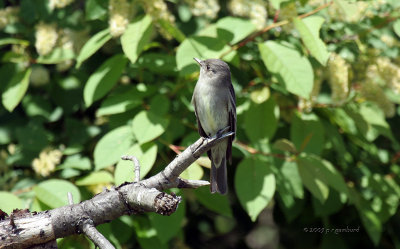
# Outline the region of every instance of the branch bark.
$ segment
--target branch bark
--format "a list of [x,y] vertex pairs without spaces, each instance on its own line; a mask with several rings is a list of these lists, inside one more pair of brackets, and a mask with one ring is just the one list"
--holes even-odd
[[[179,175],[205,152],[225,138],[234,134],[232,133],[227,133],[218,138],[201,138],[176,157],[163,171],[143,181],[131,183],[125,183],[109,190],[106,190],[90,199],[77,204],[72,204],[51,210],[37,213],[14,211],[9,217],[4,220],[0,221],[0,248],[25,248],[40,244],[43,244],[56,239],[83,232],[89,236],[100,248],[113,248],[111,244],[104,242],[105,238],[95,230],[96,226],[113,220],[123,215],[130,215],[145,212],[154,212],[164,215],[171,215],[178,207],[181,197],[167,194],[160,191],[174,187],[185,188],[196,188],[202,186],[209,185],[209,181],[197,181],[181,179]],[[72,202],[71,196],[69,201]]]

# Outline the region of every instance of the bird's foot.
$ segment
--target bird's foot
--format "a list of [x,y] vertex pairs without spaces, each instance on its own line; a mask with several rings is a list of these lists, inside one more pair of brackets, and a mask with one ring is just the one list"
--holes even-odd
[[224,135],[225,132],[229,130],[230,126],[228,126],[224,128],[218,131],[217,131],[216,135],[211,138],[217,138],[215,139],[220,138]]

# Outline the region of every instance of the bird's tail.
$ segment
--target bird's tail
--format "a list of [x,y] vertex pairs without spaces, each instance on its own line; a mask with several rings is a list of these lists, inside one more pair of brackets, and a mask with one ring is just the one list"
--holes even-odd
[[226,194],[228,190],[227,181],[226,154],[225,156],[226,150],[223,145],[222,148],[217,145],[216,147],[212,148],[210,152],[211,166],[211,177],[210,181],[211,183],[210,188],[212,193],[216,193],[217,192],[221,194]]

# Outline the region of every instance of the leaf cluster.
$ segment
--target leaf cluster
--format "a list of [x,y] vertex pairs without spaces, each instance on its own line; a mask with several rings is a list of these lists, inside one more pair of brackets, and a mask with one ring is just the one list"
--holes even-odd
[[[135,155],[140,161],[142,178],[160,171],[182,149],[198,139],[194,112],[190,102],[199,69],[193,58],[221,58],[229,64],[237,99],[237,132],[233,150],[233,165],[228,168],[230,191],[227,196],[211,195],[208,188],[178,191],[184,198],[176,213],[169,217],[152,214],[121,218],[98,228],[117,248],[138,246],[146,248],[208,247],[263,248],[267,245],[281,245],[288,248],[320,247],[329,249],[333,243],[339,247],[390,248],[399,247],[400,155],[400,96],[400,5],[397,0],[375,1],[321,1],[293,0],[249,1],[249,4],[261,4],[267,13],[265,29],[258,29],[250,12],[246,17],[229,7],[240,0],[214,1],[221,7],[216,18],[195,15],[193,2],[150,0],[147,4],[141,1],[127,1],[134,11],[120,38],[111,34],[109,0],[74,1],[65,7],[52,9],[45,0],[24,0],[19,1],[0,1],[3,10],[17,8],[14,19],[7,21],[0,33],[0,91],[2,104],[0,108],[0,208],[8,213],[15,208],[28,208],[35,212],[67,205],[67,192],[72,192],[75,202],[87,199],[104,188],[135,179],[131,162],[119,160],[121,155]],[[40,23],[53,24],[59,37],[50,54],[39,54],[36,32]],[[203,156],[182,174],[185,179],[208,179],[210,162]],[[168,12],[176,18],[174,22],[166,21],[148,8],[157,2],[166,4]],[[93,246],[82,237],[61,239],[59,246],[64,248]],[[358,233],[307,233],[305,228],[341,229],[360,227]],[[69,44],[64,42],[65,34],[73,34]],[[62,153],[61,157],[52,159],[53,151]]]

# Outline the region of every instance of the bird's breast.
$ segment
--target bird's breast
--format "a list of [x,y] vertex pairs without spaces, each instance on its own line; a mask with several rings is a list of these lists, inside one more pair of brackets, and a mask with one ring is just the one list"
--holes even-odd
[[196,98],[197,114],[203,129],[208,135],[212,136],[216,134],[218,130],[225,128],[228,124],[227,102],[223,96],[227,94],[220,91],[222,90],[208,85],[202,85],[202,84],[198,86]]

